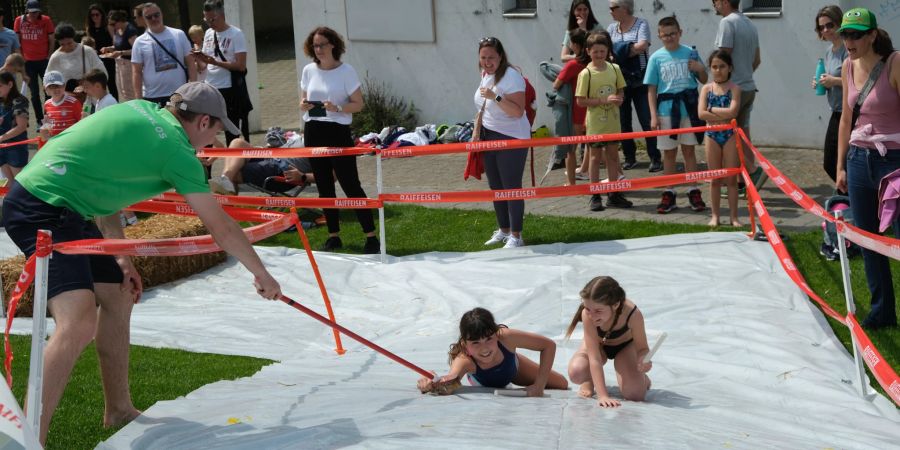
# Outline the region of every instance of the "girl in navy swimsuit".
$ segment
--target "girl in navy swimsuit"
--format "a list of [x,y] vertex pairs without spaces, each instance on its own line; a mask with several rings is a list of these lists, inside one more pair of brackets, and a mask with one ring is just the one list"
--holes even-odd
[[[710,125],[726,123],[737,116],[740,108],[741,89],[730,80],[733,66],[730,54],[717,49],[710,55],[709,62],[712,80],[701,89],[698,108],[699,118],[706,121]],[[709,170],[740,167],[740,161],[735,141],[737,138],[732,129],[722,131],[707,131],[705,143],[708,166]],[[737,176],[732,176],[724,179],[728,189],[728,202],[731,226],[740,228],[741,224],[738,219],[738,201]],[[714,227],[719,225],[722,178],[712,180],[710,190],[712,216],[709,225]]]
[[[497,325],[491,313],[484,308],[476,308],[465,313],[460,320],[460,339],[451,345],[449,353],[450,372],[438,381],[446,384],[467,375],[471,385],[498,388],[504,388],[510,383],[526,387],[527,396],[538,397],[543,396],[544,389],[566,389],[568,384],[565,378],[559,373],[552,370],[557,344],[548,338],[533,333],[509,328],[504,325]],[[519,347],[540,352],[540,364],[536,363],[515,352]],[[423,378],[418,381],[418,388],[425,393],[431,391],[432,379]]]
[[652,363],[643,363],[642,358],[649,352],[642,314],[634,303],[626,299],[624,291],[612,277],[600,276],[591,280],[580,292],[582,301],[566,333],[569,338],[579,322],[583,322],[583,343],[570,361],[568,370],[570,381],[580,385],[579,395],[586,398],[593,396],[596,388],[598,404],[603,407],[618,407],[620,402],[610,397],[606,388],[603,367],[608,359],[613,359],[620,390],[626,400],[643,401],[650,386],[650,380],[646,373],[652,368]]

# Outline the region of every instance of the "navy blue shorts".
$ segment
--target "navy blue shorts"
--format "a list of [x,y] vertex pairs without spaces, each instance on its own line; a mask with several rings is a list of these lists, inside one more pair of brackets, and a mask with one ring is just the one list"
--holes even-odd
[[[18,183],[14,181],[3,203],[2,214],[3,225],[11,238],[28,258],[35,252],[36,234],[39,229],[51,230],[53,242],[57,243],[103,237],[93,220],[88,222],[78,213],[68,209],[51,205],[35,197]],[[124,276],[113,255],[71,255],[54,252],[50,260],[48,286],[48,300],[67,291],[82,289],[93,290],[94,283],[122,283]]]
[[28,162],[28,148],[26,143],[22,145],[13,147],[9,147],[0,149],[0,166],[8,164],[13,167],[18,168],[23,168]]
[[284,172],[290,168],[291,164],[295,164],[296,168],[302,172],[311,174],[312,168],[307,158],[282,159],[272,158],[266,159],[249,159],[241,169],[241,175],[244,182],[262,187],[265,179],[274,176],[282,176]]

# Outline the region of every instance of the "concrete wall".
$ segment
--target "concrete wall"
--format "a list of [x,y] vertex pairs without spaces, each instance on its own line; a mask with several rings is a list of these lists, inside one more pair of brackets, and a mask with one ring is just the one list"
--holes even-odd
[[[495,35],[503,42],[513,64],[520,66],[538,90],[539,103],[551,85],[538,74],[538,63],[543,60],[558,61],[570,0],[539,0],[536,18],[504,18],[499,0],[434,0],[436,29],[434,43],[397,43],[349,41],[345,60],[355,67],[360,75],[388,82],[396,94],[413,101],[420,110],[420,122],[453,122],[472,119],[475,112],[472,96],[479,78],[476,49],[478,38]],[[752,19],[759,30],[763,62],[755,77],[760,89],[753,116],[754,140],[760,144],[811,147],[820,147],[829,114],[826,103],[809,88],[816,61],[824,52],[825,44],[817,40],[813,27],[815,10],[831,2],[820,0],[784,1],[784,9],[781,17]],[[703,56],[711,51],[719,20],[709,2],[690,0],[636,0],[636,14],[651,22],[652,51],[661,47],[654,26],[662,16],[677,14],[684,30],[683,43],[696,46]],[[298,75],[309,59],[302,53],[302,43],[309,31],[320,23],[329,26],[347,36],[344,1],[292,0]],[[606,2],[595,1],[595,13],[603,25],[611,23]],[[551,123],[549,109],[540,104],[537,123]],[[897,4],[898,0],[881,0],[890,6]]]

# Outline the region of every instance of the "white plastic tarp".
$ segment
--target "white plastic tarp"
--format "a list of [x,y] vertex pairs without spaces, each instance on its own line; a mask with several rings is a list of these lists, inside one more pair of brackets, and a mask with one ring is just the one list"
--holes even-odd
[[[445,371],[447,346],[458,338],[458,317],[476,305],[490,309],[500,323],[552,337],[558,345],[554,369],[565,374],[568,361],[579,344],[580,332],[568,342],[562,337],[577,307],[579,289],[596,274],[613,275],[645,315],[650,343],[664,330],[669,336],[654,360],[653,385],[645,403],[626,402],[618,409],[602,409],[592,400],[579,399],[573,386],[567,391],[548,391],[542,399],[496,397],[488,389],[467,387],[448,397],[421,396],[414,386],[419,375],[344,336],[345,356],[336,356],[331,329],[280,302],[267,302],[254,295],[249,274],[234,260],[197,276],[147,292],[132,319],[132,342],[137,344],[277,359],[252,377],[210,384],[182,398],[159,402],[99,447],[143,449],[230,448],[535,448],[891,448],[900,443],[900,415],[888,399],[874,394],[859,398],[851,358],[833,335],[824,318],[784,274],[768,244],[751,241],[740,233],[707,233],[581,244],[557,244],[473,253],[429,253],[377,262],[377,257],[316,253],[339,323],[424,368]],[[305,253],[299,250],[260,248],[263,258],[289,296],[324,315],[324,307]],[[606,364],[606,378],[612,394],[618,396],[612,364]],[[16,329],[30,332],[28,320],[17,320]]]

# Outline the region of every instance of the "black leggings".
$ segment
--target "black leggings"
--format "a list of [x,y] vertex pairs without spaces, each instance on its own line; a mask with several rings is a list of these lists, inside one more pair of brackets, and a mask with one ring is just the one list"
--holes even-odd
[[825,137],[824,145],[823,168],[832,181],[836,181],[836,176],[838,139],[838,135],[841,112],[832,112],[829,122]]
[[[336,198],[335,176],[348,198],[362,198],[366,196],[359,179],[355,156],[338,156],[334,157],[325,157],[309,158],[320,198]],[[309,147],[353,147],[353,142],[348,125],[314,120],[305,123],[304,138],[304,146]],[[371,209],[355,209],[356,215],[364,233],[375,232],[374,217]],[[336,233],[340,232],[339,217],[339,211],[335,209],[324,209],[329,233]]]

